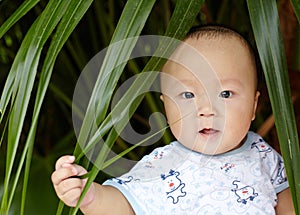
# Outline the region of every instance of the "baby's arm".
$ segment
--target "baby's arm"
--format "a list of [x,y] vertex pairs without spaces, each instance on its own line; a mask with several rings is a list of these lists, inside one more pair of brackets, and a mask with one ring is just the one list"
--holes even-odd
[[[57,160],[55,167],[55,170],[52,175],[52,180],[57,196],[67,205],[71,207],[75,207],[77,203],[87,179],[81,179],[77,177],[88,172],[82,167],[73,163],[75,159],[74,156],[64,156]],[[128,202],[121,192],[114,188],[109,186],[103,186],[94,182],[89,189],[84,198],[80,206],[81,211],[85,214],[89,215],[98,214],[134,214],[133,210]]]
[[290,190],[289,188],[288,188],[284,190],[277,195],[277,199],[278,199],[277,205],[275,209],[276,209],[276,215],[295,215],[295,213],[293,204],[291,195]]

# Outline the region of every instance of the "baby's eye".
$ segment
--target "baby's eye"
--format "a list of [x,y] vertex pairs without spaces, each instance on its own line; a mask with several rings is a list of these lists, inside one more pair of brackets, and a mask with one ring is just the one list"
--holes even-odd
[[184,92],[183,94],[182,92],[182,97],[186,99],[189,99],[194,98],[194,94],[190,92]]
[[219,96],[222,98],[228,98],[232,96],[233,94],[231,91],[227,90],[223,91],[222,91]]

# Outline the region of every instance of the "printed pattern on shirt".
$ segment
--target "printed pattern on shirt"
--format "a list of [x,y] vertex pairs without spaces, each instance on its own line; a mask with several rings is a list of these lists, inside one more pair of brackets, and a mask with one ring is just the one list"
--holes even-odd
[[186,192],[184,191],[183,190],[185,186],[185,183],[182,182],[179,176],[180,176],[180,173],[178,171],[170,170],[168,175],[162,174],[161,177],[163,181],[165,190],[166,192],[167,198],[169,198],[172,200],[173,204],[177,204],[179,202],[179,198],[181,197],[185,197],[186,196]]
[[258,194],[259,193],[256,193],[254,188],[250,186],[246,185],[246,186],[241,183],[237,180],[233,181],[232,184],[236,186],[236,187],[231,190],[232,191],[234,192],[237,197],[238,197],[237,202],[245,204],[247,204],[247,201],[253,201],[256,196],[257,198]]

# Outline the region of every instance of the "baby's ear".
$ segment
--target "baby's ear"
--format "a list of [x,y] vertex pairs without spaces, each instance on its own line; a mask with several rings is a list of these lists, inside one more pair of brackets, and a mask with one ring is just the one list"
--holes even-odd
[[163,103],[164,101],[163,95],[160,95],[160,99]]
[[256,91],[255,97],[253,110],[253,114],[252,121],[255,119],[256,111],[259,98],[260,94],[260,92],[258,91]]

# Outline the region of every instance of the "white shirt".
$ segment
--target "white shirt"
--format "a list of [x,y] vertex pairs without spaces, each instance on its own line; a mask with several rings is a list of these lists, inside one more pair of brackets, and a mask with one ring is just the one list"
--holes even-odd
[[129,202],[137,215],[172,214],[244,214],[275,214],[274,206],[276,206],[277,194],[288,187],[288,183],[285,173],[282,157],[273,149],[258,135],[249,131],[246,142],[239,148],[229,152],[219,155],[210,156],[195,152],[185,147],[176,141],[164,147],[158,148],[138,162],[129,172],[118,178],[114,178],[107,181],[103,184],[113,186],[120,190]]

